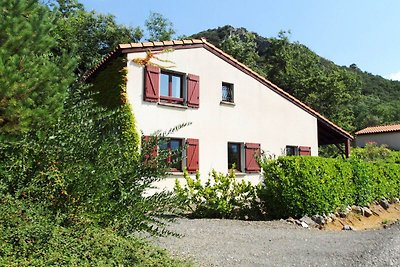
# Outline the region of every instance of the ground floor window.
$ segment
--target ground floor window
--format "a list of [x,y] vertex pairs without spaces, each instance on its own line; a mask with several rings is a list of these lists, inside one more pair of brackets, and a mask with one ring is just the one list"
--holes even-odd
[[286,146],[286,155],[289,156],[310,156],[311,154],[311,147],[305,146]]
[[289,156],[294,156],[299,155],[298,148],[297,146],[286,146],[286,155]]
[[242,171],[241,164],[241,143],[228,143],[228,169],[232,169],[233,166],[235,166],[235,169],[239,171]]
[[182,139],[172,138],[160,142],[159,147],[160,151],[166,151],[168,155],[167,156],[167,161],[171,171],[182,171]]

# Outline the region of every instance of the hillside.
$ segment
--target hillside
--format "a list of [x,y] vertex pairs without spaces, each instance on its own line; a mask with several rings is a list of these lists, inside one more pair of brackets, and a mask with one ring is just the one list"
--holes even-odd
[[347,130],[353,132],[364,127],[379,124],[388,124],[400,122],[400,82],[388,80],[382,77],[360,70],[355,63],[348,66],[338,66],[333,62],[318,55],[302,44],[290,41],[287,33],[283,32],[279,33],[277,37],[267,38],[251,32],[244,28],[236,28],[227,25],[216,29],[211,29],[192,35],[193,38],[205,37],[208,41],[232,55],[282,88],[292,94]]

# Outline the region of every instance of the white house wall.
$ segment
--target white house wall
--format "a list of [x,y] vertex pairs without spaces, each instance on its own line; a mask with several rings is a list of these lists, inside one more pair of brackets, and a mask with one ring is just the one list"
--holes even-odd
[[[173,137],[182,138],[199,138],[199,166],[202,179],[206,179],[208,173],[213,169],[224,173],[228,171],[227,142],[260,143],[263,151],[269,155],[276,156],[283,155],[286,145],[307,146],[311,147],[312,155],[316,156],[318,152],[317,119],[308,113],[271,90],[250,76],[203,48],[194,48],[190,49],[183,49],[164,54],[160,57],[170,60],[177,66],[171,70],[200,75],[200,108],[176,108],[143,101],[144,75],[144,68],[132,62],[132,58],[145,58],[145,53],[128,53],[128,70],[127,95],[135,116],[137,128],[147,136],[157,130],[167,130],[183,122],[192,122],[190,126],[184,128],[173,134]],[[234,98],[235,106],[220,104],[221,98],[221,82],[234,83]],[[259,180],[259,174],[247,174],[243,177],[257,183]],[[158,185],[169,187],[173,185],[174,179],[167,179]]]
[[374,142],[378,144],[381,145],[385,144],[386,145],[391,149],[400,150],[400,132],[390,132],[388,133],[384,133],[368,134],[358,135],[356,138],[356,145],[359,147],[363,147],[367,144],[365,143]]

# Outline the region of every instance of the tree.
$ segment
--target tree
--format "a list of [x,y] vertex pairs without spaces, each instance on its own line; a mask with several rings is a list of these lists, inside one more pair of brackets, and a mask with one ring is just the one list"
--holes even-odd
[[142,30],[138,27],[130,27],[123,25],[117,24],[113,15],[107,14],[100,14],[93,11],[89,12],[84,9],[83,5],[76,0],[53,0],[50,5],[58,16],[57,25],[57,36],[61,48],[65,50],[71,51],[79,57],[79,62],[76,72],[80,76],[95,66],[103,57],[114,49],[118,44],[136,42],[142,38],[143,34]]
[[357,76],[333,64],[329,64],[306,47],[298,43],[291,43],[288,38],[285,32],[281,32],[278,37],[269,39],[269,46],[265,57],[268,71],[267,78],[282,88],[336,123],[347,130],[354,130],[354,116],[352,107],[360,95],[361,84]]
[[239,61],[244,64],[263,75],[265,75],[264,71],[259,63],[260,57],[257,51],[257,45],[255,41],[255,35],[249,32],[244,31],[242,32],[236,31],[231,33],[228,37],[222,41],[220,45],[222,50],[229,54],[235,58]]
[[48,9],[34,0],[2,0],[0,4],[0,9],[3,13],[0,17],[0,24],[2,29],[0,35],[0,136],[11,134],[17,135],[35,128],[44,127],[56,121],[62,110],[67,88],[74,78],[72,71],[76,65],[76,60],[68,54],[54,54],[55,49],[63,50],[58,47],[55,30],[55,18]]
[[145,21],[145,25],[148,32],[149,37],[148,38],[149,41],[164,41],[173,39],[173,37],[176,32],[173,27],[173,24],[168,19],[164,17],[159,13],[151,12],[149,18]]

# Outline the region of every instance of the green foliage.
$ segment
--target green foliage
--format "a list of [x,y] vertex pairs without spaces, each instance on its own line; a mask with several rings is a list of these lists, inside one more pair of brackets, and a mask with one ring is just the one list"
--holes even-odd
[[255,41],[255,35],[249,32],[233,32],[229,36],[220,43],[221,48],[226,52],[241,62],[262,75],[265,75],[264,70],[259,67],[260,56],[258,54],[257,49],[257,45]]
[[398,151],[393,151],[387,148],[387,146],[383,145],[379,146],[375,143],[369,143],[363,148],[353,148],[351,152],[351,158],[370,162],[374,162],[379,161],[389,163],[395,163],[400,164],[400,152]]
[[272,217],[286,217],[290,216],[299,217],[305,215],[321,214],[333,212],[336,208],[351,205],[368,205],[373,201],[384,197],[388,199],[400,196],[400,164],[380,162],[369,163],[358,159],[347,160],[312,157],[281,157],[276,160],[263,160],[262,165],[264,173],[264,181],[258,192],[263,209]]
[[263,207],[271,217],[286,217],[290,216],[299,217],[305,214],[322,214],[332,212],[335,208],[346,205],[352,204],[353,194],[353,188],[349,179],[352,174],[352,170],[351,165],[340,160],[328,159],[313,157],[281,157],[276,160],[265,160],[262,164],[265,179],[263,184],[258,193]]
[[37,203],[33,203],[26,199],[18,200],[10,196],[3,195],[0,201],[0,266],[7,266],[188,266],[192,264],[171,258],[165,251],[154,247],[144,241],[133,236],[121,237],[113,228],[102,228],[84,218],[75,218],[74,226],[66,226],[61,223],[63,215],[52,215],[44,205]]
[[[164,158],[154,158],[155,164],[149,164],[148,157],[156,143],[141,144],[135,126],[135,120],[125,95],[126,77],[125,61],[121,58],[116,60],[107,73],[116,76],[108,82],[100,75],[99,82],[91,89],[77,81],[79,75],[97,61],[103,53],[109,52],[113,42],[120,42],[112,32],[119,29],[112,17],[105,17],[85,12],[77,1],[58,1],[59,6],[53,10],[35,0],[8,0],[0,2],[2,32],[0,36],[0,170],[0,265],[22,266],[65,265],[100,265],[175,266],[181,264],[167,257],[164,253],[131,236],[136,231],[146,231],[152,234],[168,234],[162,214],[174,211],[175,205],[173,194],[163,192],[148,196],[152,183],[163,178],[167,169]],[[78,68],[69,52],[77,52],[80,61]],[[106,97],[107,101],[101,102],[99,96]]]
[[197,172],[194,180],[185,171],[184,176],[186,184],[183,188],[177,179],[174,190],[186,209],[191,211],[191,216],[202,218],[233,218],[240,219],[247,218],[256,219],[261,217],[256,200],[256,189],[248,182],[242,181],[238,182],[235,177],[235,172],[233,168],[228,174],[217,173],[214,169],[206,183],[202,185],[200,178],[200,174]]
[[100,224],[107,227],[112,226],[124,233],[143,230],[156,234],[163,234],[163,228],[164,222],[158,219],[160,213],[173,209],[171,194],[159,193],[146,197],[145,192],[150,188],[152,183],[159,180],[165,175],[166,167],[162,160],[158,159],[159,163],[151,167],[146,164],[146,155],[150,154],[152,148],[144,146],[143,154],[139,150],[139,142],[131,111],[127,105],[114,110],[110,110],[97,106],[91,97],[77,91],[66,102],[64,114],[53,128],[34,134],[28,135],[22,140],[18,142],[4,142],[0,144],[1,157],[0,172],[3,192],[11,194],[19,198],[24,197],[43,203],[47,203],[54,213],[61,212],[77,214],[85,213]]
[[267,78],[269,79],[288,92],[302,101],[347,130],[354,130],[354,119],[352,107],[353,102],[357,100],[360,93],[360,82],[356,75],[332,64],[327,65],[325,61],[306,47],[298,43],[291,43],[285,33],[280,33],[278,37],[269,39],[269,46],[266,51],[265,60],[268,70]]
[[0,23],[2,29],[0,35],[0,140],[5,138],[4,134],[12,134],[17,135],[38,127],[45,127],[55,122],[62,111],[62,105],[67,91],[67,87],[74,79],[72,71],[77,61],[68,54],[57,55],[53,53],[58,44],[55,37],[54,16],[48,9],[34,0],[5,0],[0,2],[0,8],[1,12]]
[[355,203],[358,205],[366,205],[370,203],[374,200],[377,200],[381,198],[385,198],[389,199],[400,196],[400,165],[397,164],[381,162],[367,163],[363,161],[354,161],[353,166],[355,169],[353,177],[353,181],[355,186]]
[[154,12],[151,12],[148,19],[145,21],[145,25],[148,32],[149,37],[148,40],[151,41],[163,41],[172,40],[174,35],[176,32],[173,27],[173,24],[166,18],[162,16],[162,14]]
[[107,14],[100,14],[93,11],[89,12],[84,9],[83,5],[76,0],[52,0],[50,5],[57,17],[56,25],[57,29],[56,33],[59,43],[59,48],[73,52],[79,59],[79,64],[74,72],[81,75],[96,65],[104,56],[110,52],[119,44],[124,43],[137,42],[142,38],[143,34],[142,30],[138,27],[135,28],[117,24],[113,15]]
[[[262,69],[262,73],[266,73],[267,78],[282,88],[347,130],[352,131],[369,126],[383,124],[400,123],[400,82],[387,80],[380,76],[361,71],[354,63],[349,67],[337,66],[332,62],[320,57],[305,46],[297,42],[290,42],[286,34],[282,31],[276,38],[265,38],[253,32],[254,38],[249,39],[243,38],[237,39],[230,36],[244,36],[250,33],[244,28],[234,28],[230,26],[225,26],[215,29],[211,29],[192,35],[193,38],[205,37],[208,41],[221,48],[257,71]],[[246,47],[254,48],[254,41],[257,45],[256,52],[259,57],[254,57],[252,48],[249,59],[237,52]]]

